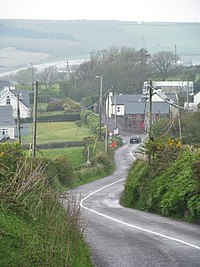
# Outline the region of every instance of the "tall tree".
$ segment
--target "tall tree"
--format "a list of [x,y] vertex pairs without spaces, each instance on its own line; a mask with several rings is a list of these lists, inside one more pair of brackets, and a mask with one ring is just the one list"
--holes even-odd
[[170,70],[175,66],[175,62],[177,61],[177,56],[174,55],[174,53],[166,51],[161,51],[163,52],[158,52],[152,55],[152,62],[153,64],[156,68],[160,74],[162,80],[165,80]]

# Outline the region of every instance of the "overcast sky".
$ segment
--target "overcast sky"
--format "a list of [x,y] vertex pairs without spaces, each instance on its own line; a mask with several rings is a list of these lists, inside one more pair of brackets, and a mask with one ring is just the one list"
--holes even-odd
[[27,19],[44,19],[65,20],[76,19],[99,20],[113,20],[136,21],[146,21],[191,22],[200,22],[200,0],[97,0],[24,0],[0,0],[0,19],[14,19],[18,18]]

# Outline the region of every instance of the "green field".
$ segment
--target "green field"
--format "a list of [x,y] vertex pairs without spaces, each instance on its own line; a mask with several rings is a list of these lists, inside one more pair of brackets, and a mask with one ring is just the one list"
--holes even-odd
[[[37,143],[40,144],[54,143],[59,142],[78,141],[82,141],[84,137],[90,136],[92,135],[90,131],[87,127],[83,126],[78,129],[78,132],[75,122],[50,122],[46,123],[38,123],[37,126]],[[22,141],[23,142],[32,142],[32,130],[30,136],[23,136]],[[30,124],[31,129],[32,129],[32,125]]]
[[73,166],[79,166],[87,162],[83,154],[83,147],[73,147],[71,148],[53,149],[38,150],[37,152],[37,156],[40,157],[44,157],[49,159],[53,159],[57,158],[61,156],[65,156],[65,157],[69,158],[69,159]]

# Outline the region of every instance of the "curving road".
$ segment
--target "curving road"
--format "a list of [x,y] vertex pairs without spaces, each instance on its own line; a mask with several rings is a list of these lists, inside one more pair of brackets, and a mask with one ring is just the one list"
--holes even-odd
[[83,218],[88,222],[86,238],[91,247],[95,266],[100,267],[125,267],[134,266],[138,267],[143,266],[147,267],[166,266],[195,267],[200,266],[200,226],[178,221],[152,214],[132,209],[125,208],[119,205],[119,197],[123,189],[125,179],[134,155],[131,155],[130,150],[133,154],[138,145],[131,145],[127,142],[124,146],[117,150],[115,157],[117,167],[115,173],[112,175],[85,185],[76,189],[76,194],[82,197],[80,204],[83,210]]

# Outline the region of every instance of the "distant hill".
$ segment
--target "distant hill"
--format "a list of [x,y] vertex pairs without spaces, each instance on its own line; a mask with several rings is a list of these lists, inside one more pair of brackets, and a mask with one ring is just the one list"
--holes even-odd
[[71,41],[75,41],[75,38],[71,35],[66,33],[52,32],[46,32],[35,30],[29,28],[23,27],[14,27],[6,25],[2,23],[0,25],[0,37],[7,37],[11,38],[13,37],[24,38],[43,39],[61,39]]
[[[200,64],[200,23],[144,23],[116,21],[98,21],[76,20],[61,21],[39,20],[0,20],[0,73],[15,66],[20,66],[24,65],[25,57],[27,57],[27,62],[39,63],[45,61],[58,60],[77,59],[89,57],[90,51],[98,50],[115,46],[129,46],[138,49],[145,48],[151,53],[159,51],[174,51],[176,44],[177,53],[185,64]],[[17,57],[15,62],[14,50],[17,56],[19,51],[22,58],[24,52],[26,52],[23,62],[19,62],[19,57]],[[9,53],[5,55],[4,51],[10,51],[6,49],[11,47],[14,48],[11,59]],[[29,59],[29,54],[31,57],[31,62]]]

